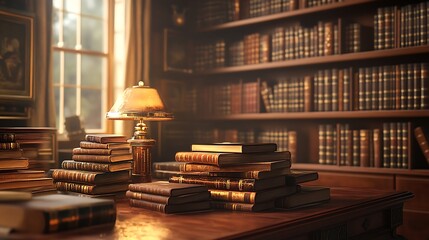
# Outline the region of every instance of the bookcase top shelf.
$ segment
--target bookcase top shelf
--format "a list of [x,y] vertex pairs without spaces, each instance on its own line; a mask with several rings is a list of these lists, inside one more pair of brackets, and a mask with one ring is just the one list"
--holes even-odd
[[371,51],[326,56],[297,59],[284,61],[272,62],[257,64],[237,66],[219,68],[204,70],[204,72],[196,72],[195,75],[199,76],[203,76],[219,74],[224,74],[245,72],[269,70],[282,68],[284,69],[289,68],[309,66],[320,65],[334,63],[366,61],[374,59],[379,59],[424,54],[429,53],[429,46],[424,46],[408,47],[391,49]]
[[249,113],[225,115],[213,116],[199,117],[195,118],[188,115],[186,115],[182,118],[179,113],[176,119],[189,121],[190,120],[205,120],[203,121],[211,120],[215,121],[234,120],[281,120],[279,119],[288,120],[299,120],[310,119],[308,120],[317,119],[358,119],[381,118],[422,118],[429,117],[429,110],[376,110],[372,111],[342,111],[320,112],[292,112],[270,113]]
[[413,170],[405,169],[379,168],[371,167],[361,167],[343,166],[329,165],[325,165],[310,163],[292,163],[292,169],[309,170],[313,171],[316,169],[319,171],[331,171],[349,173],[359,173],[376,174],[399,175],[422,176],[428,176],[429,172],[429,169],[411,169]]
[[197,29],[196,32],[202,33],[213,32],[223,30],[231,29],[248,26],[270,22],[278,20],[282,20],[295,17],[300,17],[306,15],[317,13],[327,12],[345,8],[370,3],[377,2],[377,0],[345,0],[347,1],[333,3],[314,7],[308,8],[299,9],[291,11],[268,15],[257,17],[243,19],[224,23],[212,26]]

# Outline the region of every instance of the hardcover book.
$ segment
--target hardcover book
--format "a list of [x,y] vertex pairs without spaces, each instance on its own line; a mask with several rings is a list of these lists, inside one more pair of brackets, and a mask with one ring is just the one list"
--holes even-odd
[[130,204],[131,206],[143,208],[151,210],[157,211],[168,214],[177,213],[189,212],[194,211],[198,211],[209,210],[210,208],[210,201],[193,202],[189,203],[179,204],[173,205],[169,205],[141,200],[135,199],[130,199]]
[[284,176],[277,177],[265,179],[251,179],[229,178],[216,177],[194,176],[174,176],[169,179],[170,183],[200,184],[207,186],[210,189],[230,190],[239,191],[257,191],[272,188],[278,187],[285,186]]
[[280,160],[278,161],[264,162],[246,163],[234,166],[230,166],[220,167],[212,165],[200,164],[195,163],[177,162],[162,162],[154,163],[155,170],[163,170],[185,172],[233,172],[256,171],[270,171],[278,169],[290,168],[291,164],[291,160]]
[[255,192],[250,192],[232,191],[228,190],[210,189],[211,199],[217,201],[239,202],[242,203],[260,203],[276,199],[283,196],[287,196],[293,194],[297,191],[297,186],[284,186]]
[[314,171],[307,171],[291,170],[291,172],[285,176],[287,185],[294,185],[311,181],[314,181],[318,179],[318,172]]
[[429,148],[428,139],[426,135],[425,137],[425,133],[422,128],[423,127],[416,127],[414,130],[414,134],[417,141],[424,156],[428,164],[429,164]]
[[325,202],[330,199],[330,188],[318,186],[301,186],[300,191],[294,194],[276,200],[276,207],[281,208],[291,208],[302,207],[306,206]]
[[86,155],[74,155],[73,154],[72,159],[76,161],[90,162],[94,162],[107,163],[125,161],[129,161],[133,160],[132,154],[112,155],[88,155],[84,154]]
[[88,134],[85,136],[85,140],[90,142],[101,143],[125,143],[127,142],[127,138],[126,137],[122,135],[108,134]]
[[274,202],[275,201],[270,201],[259,203],[252,204],[248,203],[237,203],[233,202],[215,201],[211,201],[211,205],[213,208],[220,209],[224,209],[238,211],[256,212],[271,209],[275,207]]
[[217,166],[221,167],[225,166],[236,165],[245,163],[262,162],[271,161],[286,160],[290,160],[291,156],[289,151],[282,152],[277,152],[255,153],[224,153],[202,152],[177,152],[175,156],[175,160],[179,162],[188,162],[205,164]]
[[19,232],[34,233],[50,233],[99,225],[104,224],[114,225],[116,220],[116,207],[114,201],[105,199],[98,199],[84,198],[59,194],[48,194],[50,195],[37,196],[27,201],[19,201],[7,202],[0,204],[0,226],[13,229]]
[[124,192],[128,190],[128,183],[117,183],[105,185],[84,184],[80,183],[67,182],[63,182],[57,181],[55,185],[58,191],[74,192],[86,194],[104,194],[115,193],[123,191]]
[[79,148],[92,149],[114,149],[129,148],[130,146],[130,144],[126,142],[124,143],[100,143],[84,141],[81,141],[79,145],[81,147]]
[[130,148],[128,147],[129,148],[124,148],[106,149],[102,149],[94,148],[90,149],[86,148],[75,148],[72,150],[72,154],[77,155],[120,155],[129,154],[130,152]]
[[130,191],[147,193],[156,195],[169,196],[179,196],[187,194],[209,191],[206,186],[199,184],[189,184],[175,183],[171,183],[164,181],[156,181],[158,182],[142,183],[136,183],[128,185]]
[[188,203],[192,202],[209,201],[210,199],[210,192],[206,191],[199,192],[176,196],[167,196],[151,194],[140,192],[136,192],[128,190],[126,193],[126,197],[133,199],[142,200],[146,201],[159,203],[168,205],[172,205]]
[[13,149],[5,150],[1,149],[0,152],[0,162],[3,159],[12,159],[19,158],[23,157],[23,153],[22,149]]
[[201,144],[192,144],[192,151],[197,152],[209,152],[232,153],[250,153],[271,152],[275,152],[277,149],[277,145],[274,143],[242,143],[224,142],[219,143]]
[[23,169],[27,169],[29,165],[29,159],[27,158],[19,158],[17,159],[0,159],[0,170],[10,170]]
[[52,172],[52,178],[56,181],[61,181],[81,183],[98,185],[115,183],[126,182],[130,179],[130,172],[126,170],[125,171],[111,172],[93,172],[77,170],[59,169],[53,169]]
[[64,160],[61,165],[62,169],[79,170],[91,171],[96,172],[114,172],[126,170],[131,170],[132,168],[132,162],[126,161],[123,162],[107,163],[83,162],[76,161],[72,160]]
[[41,170],[13,170],[15,171],[10,171],[2,172],[0,175],[0,181],[10,179],[21,179],[38,178],[42,178],[46,177],[45,172]]
[[26,189],[31,188],[46,186],[52,186],[53,184],[53,179],[51,178],[35,178],[31,179],[10,179],[0,180],[0,190],[22,189]]

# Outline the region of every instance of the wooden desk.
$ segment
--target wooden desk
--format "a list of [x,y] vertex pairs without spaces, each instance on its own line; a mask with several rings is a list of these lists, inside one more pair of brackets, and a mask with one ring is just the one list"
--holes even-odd
[[267,212],[256,213],[224,211],[217,210],[206,212],[188,214],[168,215],[129,206],[127,201],[120,201],[117,205],[118,214],[115,227],[109,230],[103,229],[80,230],[67,233],[45,235],[41,238],[66,239],[182,239],[234,239],[238,238],[249,239],[392,239],[396,238],[396,227],[402,224],[402,207],[404,201],[413,197],[411,192],[390,192],[374,190],[358,190],[340,188],[331,190],[331,200],[326,204],[293,210],[274,210]]

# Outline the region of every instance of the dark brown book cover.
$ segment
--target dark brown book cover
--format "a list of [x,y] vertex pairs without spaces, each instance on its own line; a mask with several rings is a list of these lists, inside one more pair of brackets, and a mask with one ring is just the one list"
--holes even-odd
[[259,203],[244,203],[228,202],[216,201],[212,201],[211,204],[212,208],[219,209],[223,209],[236,211],[253,212],[258,212],[274,208],[274,201],[270,201]]
[[316,171],[305,171],[295,170],[291,170],[291,173],[290,173],[285,176],[286,184],[289,185],[294,185],[307,182],[314,181],[318,179],[318,172]]
[[365,129],[361,129],[360,132],[360,166],[363,167],[369,167],[370,165],[369,146],[369,131],[371,130]]
[[295,208],[300,207],[326,202],[330,199],[330,188],[318,186],[301,186],[300,191],[295,194],[290,195],[279,199],[275,201],[275,206],[279,208]]
[[86,162],[82,162],[71,160],[64,160],[61,165],[62,169],[78,170],[82,170],[96,172],[114,172],[126,170],[131,170],[132,168],[132,162],[124,161],[125,162],[107,163],[102,163]]
[[116,220],[116,207],[113,200],[101,199],[85,198],[60,194],[47,194],[49,195],[35,196],[31,200],[25,201],[8,202],[0,204],[0,212],[2,212],[2,217],[0,217],[0,225],[4,227],[11,228],[19,232],[32,233],[50,233],[88,227],[92,226],[109,224],[112,228]]
[[256,203],[260,203],[274,200],[280,197],[289,195],[294,194],[297,190],[296,184],[293,186],[284,186],[282,187],[269,189],[261,191],[253,192],[246,192],[226,190],[212,189],[209,190],[211,195],[211,199],[215,201],[224,201],[240,203],[249,203],[253,204]]
[[126,193],[126,197],[133,199],[141,200],[169,205],[183,204],[186,203],[194,202],[209,201],[210,199],[210,193],[207,191],[205,191],[193,193],[177,196],[167,196],[151,194],[140,192],[136,192],[128,190]]
[[130,199],[130,205],[134,207],[138,207],[160,212],[168,214],[179,213],[209,210],[210,208],[210,201],[193,202],[189,203],[179,204],[173,205],[169,205],[153,202],[135,199]]
[[58,191],[74,192],[86,194],[103,194],[114,193],[124,191],[124,192],[128,190],[128,183],[117,183],[105,185],[98,185],[88,184],[69,182],[64,182],[56,181],[55,185]]
[[122,135],[108,134],[88,134],[85,136],[85,140],[90,142],[103,143],[125,143],[127,142],[127,138],[126,137]]
[[128,185],[130,191],[147,193],[156,195],[169,196],[177,196],[194,193],[207,191],[207,187],[201,184],[187,184],[177,183],[162,181],[157,182],[143,183],[136,183]]
[[283,160],[291,160],[290,152],[286,151],[281,152],[277,152],[255,153],[224,153],[202,152],[177,152],[175,155],[175,160],[179,162],[188,162],[205,164],[219,166],[219,167],[233,165],[237,165],[245,163],[260,162],[272,161]]
[[374,153],[374,166],[379,168],[383,167],[382,164],[382,160],[381,141],[382,143],[381,134],[381,130],[379,129],[374,129],[373,131],[373,135]]
[[125,183],[129,181],[130,177],[130,171],[125,170],[116,172],[94,172],[77,170],[61,169],[52,169],[52,178],[56,181],[71,182],[100,185],[115,183]]
[[72,154],[79,155],[120,155],[129,154],[131,150],[130,150],[129,146],[128,148],[107,149],[101,149],[95,148],[91,149],[85,148],[73,148],[72,153]]
[[304,110],[305,112],[309,112],[313,111],[313,95],[314,97],[313,88],[313,80],[311,76],[305,76],[304,79]]
[[280,176],[266,179],[249,179],[231,178],[217,177],[195,176],[174,176],[169,179],[170,183],[196,184],[201,184],[206,186],[210,189],[230,190],[239,191],[257,191],[277,187],[284,186],[285,184],[284,176]]
[[396,168],[397,166],[397,160],[398,162],[397,153],[398,138],[397,133],[397,126],[396,122],[391,122],[389,127],[390,135],[390,147],[389,145],[390,153],[390,163],[389,167],[392,168]]

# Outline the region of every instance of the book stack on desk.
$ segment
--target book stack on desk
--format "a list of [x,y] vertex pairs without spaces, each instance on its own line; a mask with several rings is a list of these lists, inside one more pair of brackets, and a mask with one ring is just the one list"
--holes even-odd
[[105,134],[87,134],[84,141],[80,141],[80,147],[74,148],[73,151],[72,160],[66,160],[62,162],[62,169],[53,169],[51,172],[55,182],[57,190],[72,193],[78,193],[84,196],[96,197],[115,196],[124,195],[129,185],[132,156],[130,152],[130,147],[125,137],[121,135]]
[[282,197],[277,199],[275,203],[276,207],[279,208],[291,209],[303,207],[311,206],[327,202],[330,198],[330,188],[321,186],[313,186],[303,185],[303,184],[312,182],[318,179],[318,172],[314,171],[305,171],[291,170],[291,172],[286,175],[286,185],[297,185],[297,192],[291,195]]
[[29,166],[29,159],[24,157],[24,153],[19,144],[15,138],[15,134],[11,133],[0,133],[0,190],[9,190],[31,192],[35,194],[38,194],[55,191],[55,189],[52,178],[46,177],[45,172],[37,170],[28,170]]
[[129,199],[131,206],[138,207],[161,212],[164,213],[180,213],[206,210],[210,209],[210,194],[206,186],[197,184],[190,184],[170,183],[166,181],[157,181],[157,182],[129,184],[129,189],[126,193],[126,195]]
[[208,187],[211,194],[212,206],[215,208],[246,211],[260,211],[273,208],[275,199],[295,193],[297,189],[295,184],[286,186],[285,175],[290,172],[291,161],[290,160],[291,155],[289,151],[277,152],[277,145],[273,143],[243,144],[229,143],[219,143],[217,144],[193,144],[191,152],[177,152],[175,156],[175,161],[181,163],[179,168],[180,172],[174,176],[170,177],[169,182],[180,183],[203,184]]

